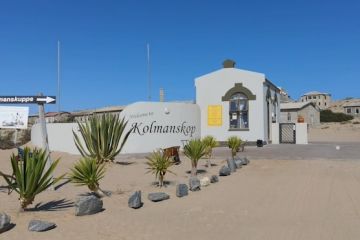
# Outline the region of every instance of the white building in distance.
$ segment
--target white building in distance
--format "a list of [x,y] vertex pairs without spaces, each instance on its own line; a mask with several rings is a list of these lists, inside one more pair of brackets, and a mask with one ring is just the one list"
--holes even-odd
[[312,102],[316,104],[321,110],[329,107],[331,103],[331,94],[327,93],[323,93],[315,91],[311,91],[313,92],[309,92],[301,96],[300,101],[303,102]]

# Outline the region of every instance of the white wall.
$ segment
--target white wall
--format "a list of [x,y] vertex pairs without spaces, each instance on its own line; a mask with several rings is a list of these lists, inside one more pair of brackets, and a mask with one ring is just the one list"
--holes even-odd
[[308,124],[306,123],[296,123],[296,144],[308,144]]
[[272,144],[278,144],[280,143],[279,139],[280,141],[279,136],[279,123],[272,123]]
[[[254,141],[265,138],[264,119],[264,100],[263,85],[265,81],[265,75],[260,73],[253,72],[232,68],[225,68],[195,79],[196,91],[196,103],[199,105],[201,113],[201,136],[211,135],[217,138],[218,141],[226,141],[229,136],[235,135],[241,137],[243,140]],[[244,87],[249,89],[256,96],[256,100],[249,100],[249,131],[229,131],[229,101],[222,101],[222,96],[224,96],[228,90],[234,87],[235,83],[242,83]],[[208,105],[222,105],[222,126],[208,126],[207,117],[207,113]]]
[[[182,140],[187,140],[200,137],[200,112],[199,107],[195,104],[173,103],[139,102],[130,105],[126,107],[120,116],[128,120],[127,130],[130,130],[133,126],[135,130],[130,135],[121,153],[138,153],[151,152],[158,148],[164,148],[174,146],[182,146]],[[79,154],[74,142],[72,130],[79,132],[78,127],[76,123],[51,123],[47,125],[49,145],[50,151],[60,151],[75,154]],[[32,126],[31,136],[31,140],[34,145],[40,147],[41,145],[41,133],[39,123]]]
[[[46,125],[47,129],[49,145],[50,151],[58,151],[65,152],[73,154],[79,154],[74,142],[72,130],[79,132],[77,123],[47,123]],[[35,146],[40,147],[42,146],[41,131],[40,125],[41,124],[37,123],[32,126],[31,133],[31,141]]]

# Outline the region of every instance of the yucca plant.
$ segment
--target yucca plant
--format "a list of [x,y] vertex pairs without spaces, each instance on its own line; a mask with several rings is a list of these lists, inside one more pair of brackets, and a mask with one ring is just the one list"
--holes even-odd
[[96,115],[92,116],[84,123],[78,122],[79,130],[82,137],[84,141],[84,146],[78,134],[76,134],[73,130],[74,140],[77,148],[83,157],[92,158],[96,159],[97,163],[101,163],[109,161],[113,161],[116,155],[120,153],[130,134],[130,131],[124,133],[127,123],[124,119],[119,120],[119,115],[105,114],[100,116]]
[[191,176],[196,176],[197,172],[197,166],[199,159],[201,159],[206,153],[206,148],[202,141],[199,139],[192,139],[194,140],[190,140],[184,147],[184,153],[191,161],[192,167],[191,172]]
[[232,136],[228,138],[228,145],[231,150],[231,153],[233,160],[236,155],[237,151],[238,151],[240,146],[242,142],[241,138],[240,138],[236,136]]
[[12,176],[0,172],[0,175],[3,176],[8,185],[8,188],[18,193],[19,197],[20,204],[22,209],[26,209],[28,205],[32,204],[37,194],[38,194],[49,188],[52,185],[56,183],[63,178],[64,175],[55,179],[51,178],[54,171],[60,160],[60,159],[55,160],[46,170],[46,165],[48,157],[45,150],[37,149],[31,149],[27,147],[24,150],[23,156],[19,157],[12,153],[11,159],[11,163],[13,172]]
[[164,155],[161,151],[154,151],[150,156],[146,157],[149,160],[145,163],[148,165],[147,169],[148,169],[147,173],[151,172],[151,173],[155,174],[155,178],[159,180],[159,186],[161,187],[163,186],[165,174],[168,172],[174,174],[169,168],[174,165],[174,162],[170,160],[168,156]]
[[78,162],[74,164],[73,168],[70,169],[71,173],[69,173],[69,179],[70,181],[78,186],[86,186],[90,189],[89,190],[100,196],[101,196],[105,195],[103,191],[100,189],[99,182],[105,175],[105,164],[103,163],[97,163],[96,159],[90,158],[83,158],[78,161]]
[[212,156],[212,152],[213,148],[217,147],[219,145],[214,137],[209,135],[203,138],[202,141],[205,146],[205,155],[208,159],[207,162],[208,160],[207,166],[210,167],[211,167],[211,162],[210,160]]

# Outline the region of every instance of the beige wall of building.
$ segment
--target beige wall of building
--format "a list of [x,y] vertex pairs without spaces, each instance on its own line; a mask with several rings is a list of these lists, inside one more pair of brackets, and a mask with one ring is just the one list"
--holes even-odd
[[280,122],[283,123],[297,123],[298,119],[299,115],[300,116],[304,117],[304,121],[310,125],[315,125],[320,124],[320,113],[319,108],[315,107],[313,104],[297,103],[284,103],[286,104],[281,104],[281,111]]
[[325,109],[329,107],[331,103],[331,94],[326,93],[314,92],[310,92],[305,94],[300,98],[301,103],[302,102],[312,102],[316,104],[320,109]]

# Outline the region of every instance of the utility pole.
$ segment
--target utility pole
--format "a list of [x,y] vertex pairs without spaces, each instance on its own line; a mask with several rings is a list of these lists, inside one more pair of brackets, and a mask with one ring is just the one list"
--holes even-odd
[[150,46],[148,42],[147,45],[147,64],[148,80],[148,100],[151,101],[151,73],[150,56]]
[[57,91],[58,89],[57,94],[58,111],[58,115],[60,115],[61,108],[60,101],[60,93],[61,95],[60,86],[61,88],[60,83],[61,78],[60,71],[60,41],[58,41],[57,44]]

